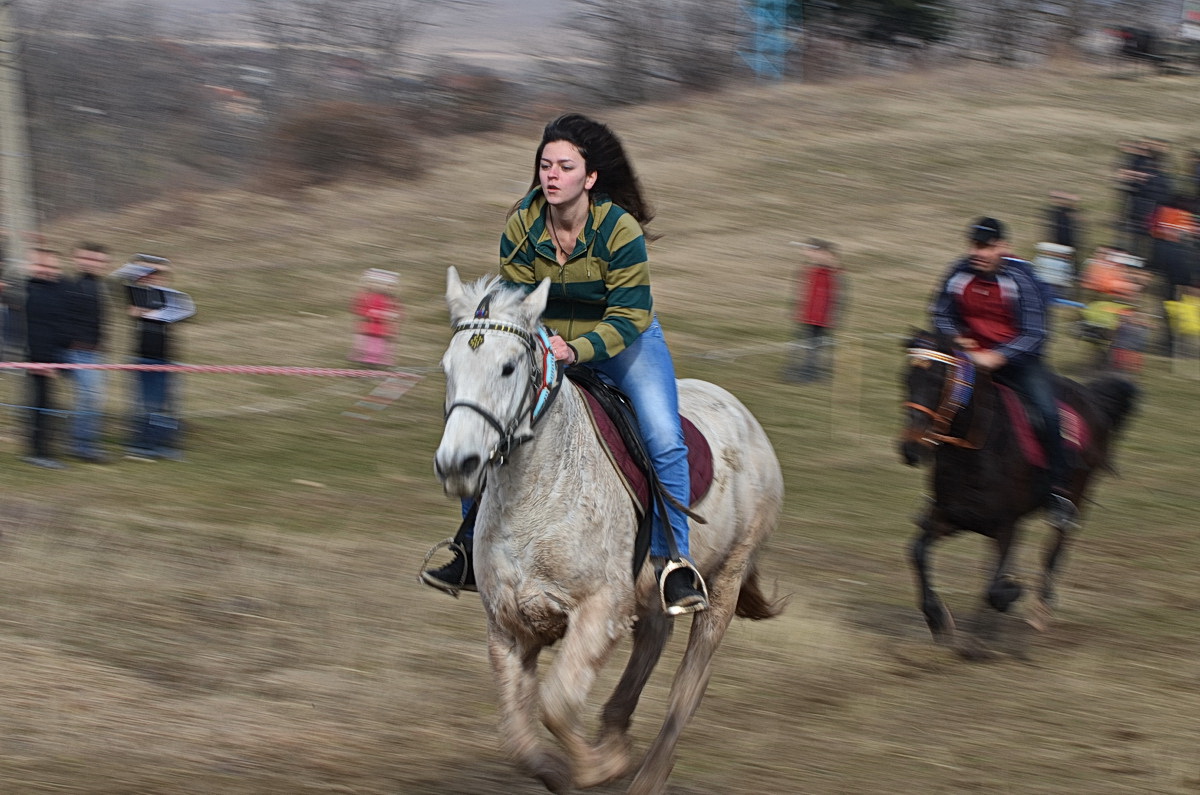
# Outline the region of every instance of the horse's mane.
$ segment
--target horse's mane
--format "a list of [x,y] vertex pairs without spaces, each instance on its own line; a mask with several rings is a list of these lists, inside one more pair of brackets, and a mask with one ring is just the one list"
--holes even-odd
[[490,296],[489,314],[494,317],[502,317],[508,321],[519,317],[518,307],[527,295],[527,292],[520,287],[505,281],[497,274],[482,277],[470,283],[463,283],[463,299],[471,306],[478,306],[486,297]]

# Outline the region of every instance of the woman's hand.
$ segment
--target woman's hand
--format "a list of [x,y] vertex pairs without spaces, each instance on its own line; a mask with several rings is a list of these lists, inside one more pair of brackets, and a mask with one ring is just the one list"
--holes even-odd
[[564,362],[568,366],[575,363],[576,359],[575,351],[558,335],[554,335],[549,338],[551,349],[555,357],[556,361]]

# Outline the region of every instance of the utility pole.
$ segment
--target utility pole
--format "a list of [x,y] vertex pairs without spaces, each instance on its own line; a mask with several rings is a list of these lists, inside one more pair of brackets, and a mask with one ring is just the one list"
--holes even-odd
[[23,75],[20,65],[20,44],[17,34],[14,9],[15,0],[0,0],[0,179],[2,183],[3,225],[7,233],[4,249],[6,261],[2,277],[11,303],[12,293],[23,293],[26,248],[34,243],[36,228],[33,205],[32,160],[27,133]]

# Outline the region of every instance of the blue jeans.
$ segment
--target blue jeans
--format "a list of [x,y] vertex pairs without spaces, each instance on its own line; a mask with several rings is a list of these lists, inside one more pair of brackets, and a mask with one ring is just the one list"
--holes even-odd
[[[612,358],[582,365],[593,369],[623,391],[633,404],[649,455],[664,489],[682,505],[690,504],[690,475],[685,444],[678,409],[678,397],[673,362],[659,323],[656,317],[647,329],[628,347]],[[668,503],[667,511],[679,555],[689,556],[689,527],[687,514]],[[661,516],[655,510],[649,554],[656,557],[669,557],[670,553]],[[473,527],[463,529],[461,538],[473,538]],[[464,517],[471,504],[471,500],[463,500]]]
[[[160,455],[177,449],[178,420],[172,415],[171,373],[159,371],[136,371],[137,403],[134,419],[132,449]],[[161,360],[135,357],[134,364],[169,364]]]
[[834,339],[831,328],[819,325],[800,324],[796,327],[794,340],[789,345],[789,356],[782,375],[784,381],[805,382],[824,380],[832,374],[832,362]]
[[[74,413],[72,417],[70,435],[70,448],[72,453],[81,456],[92,456],[100,454],[100,436],[104,397],[105,370],[70,370],[74,391]],[[65,362],[73,364],[100,364],[104,361],[99,351],[69,349],[63,352]]]

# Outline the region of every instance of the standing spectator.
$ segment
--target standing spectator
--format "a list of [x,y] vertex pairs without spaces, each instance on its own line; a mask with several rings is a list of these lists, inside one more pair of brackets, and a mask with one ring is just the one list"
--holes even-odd
[[[60,283],[61,267],[58,251],[39,248],[33,250],[25,292],[24,316],[26,325],[25,334],[28,362],[61,363],[66,340],[64,292]],[[53,410],[52,384],[58,377],[58,369],[28,369],[30,420],[29,455],[23,459],[26,463],[48,469],[62,469],[66,466],[54,458],[51,445]]]
[[1165,310],[1167,302],[1178,300],[1183,289],[1192,286],[1196,280],[1196,254],[1197,225],[1190,200],[1180,195],[1175,195],[1157,208],[1151,219],[1150,232],[1154,240],[1151,267],[1159,281],[1160,297],[1164,307],[1161,351],[1168,356],[1173,348],[1172,328]]
[[[139,254],[117,273],[132,276],[132,282],[128,286],[128,313],[134,320],[134,363],[144,365],[171,365],[175,349],[171,324],[181,318],[173,311],[172,294],[183,295],[166,287],[170,274],[169,262],[165,258]],[[127,457],[145,460],[160,459],[182,460],[179,443],[179,419],[175,416],[174,377],[167,371],[139,370],[136,374],[137,396],[131,441]]]
[[1077,250],[1081,248],[1080,243],[1080,225],[1077,207],[1078,196],[1062,191],[1052,191],[1050,195],[1050,204],[1047,210],[1047,241],[1058,245],[1067,246]]
[[1150,219],[1158,205],[1167,199],[1171,192],[1171,181],[1167,171],[1167,144],[1157,139],[1147,139],[1134,142],[1122,142],[1116,177],[1118,190],[1120,245],[1139,257],[1149,258],[1151,243],[1149,232]]
[[[66,362],[74,364],[102,364],[105,347],[105,299],[102,278],[107,272],[109,257],[104,247],[96,243],[84,242],[78,245],[73,255],[76,272],[75,279],[65,285],[65,299],[68,342],[64,358]],[[92,463],[102,463],[106,460],[101,448],[100,440],[104,401],[105,372],[101,370],[81,370],[70,371],[75,393],[74,410],[70,434],[70,452],[75,458]]]
[[1125,138],[1118,143],[1118,155],[1114,170],[1114,178],[1117,192],[1116,201],[1115,226],[1118,238],[1118,245],[1130,249],[1132,245],[1134,206],[1134,197],[1147,177],[1151,159],[1143,142]]
[[792,345],[788,361],[781,376],[785,382],[802,383],[823,380],[831,376],[834,339],[833,334],[838,322],[844,302],[844,279],[835,245],[819,239],[810,239],[807,243],[803,270],[800,275],[793,316],[796,339]]
[[1172,194],[1170,177],[1163,167],[1165,155],[1151,156],[1145,172],[1145,176],[1133,193],[1131,225],[1133,246],[1131,248],[1133,254],[1148,260],[1152,253],[1151,223],[1155,213],[1159,206],[1168,201]]
[[1083,247],[1081,236],[1081,223],[1077,206],[1078,196],[1062,191],[1052,191],[1050,195],[1050,203],[1046,210],[1047,232],[1046,242],[1068,247],[1072,249],[1071,260],[1074,278],[1078,279],[1080,267],[1079,254]]
[[403,314],[403,306],[394,295],[398,282],[398,275],[394,272],[373,268],[365,271],[360,282],[360,288],[354,299],[353,312],[359,318],[351,359],[357,362],[370,365],[387,367],[395,363],[392,348],[397,336],[399,323]]
[[[4,278],[0,283],[0,359],[7,360],[10,356],[19,357],[25,349],[22,337],[24,330],[24,323],[21,317],[22,308],[20,300],[12,289],[9,278]],[[6,230],[0,230],[0,277],[10,277],[7,271],[9,264],[7,257],[8,234]]]

